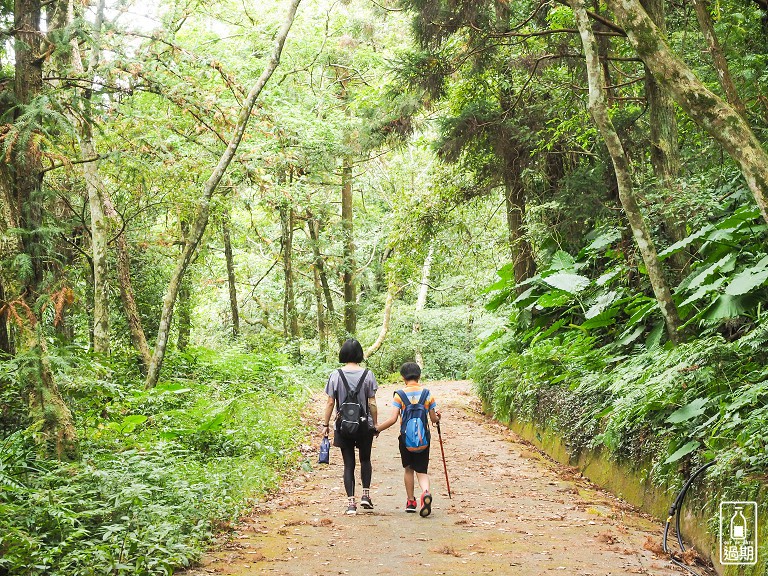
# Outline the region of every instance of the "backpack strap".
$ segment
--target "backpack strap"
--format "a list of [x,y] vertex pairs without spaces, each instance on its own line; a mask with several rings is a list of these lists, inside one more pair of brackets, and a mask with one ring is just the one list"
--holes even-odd
[[[356,396],[358,395],[359,391],[364,384],[367,377],[368,372],[369,372],[368,368],[365,368],[359,380],[355,389],[354,394]],[[365,403],[365,408],[366,418],[369,414],[370,409],[368,399],[366,396]]]
[[425,404],[426,401],[429,395],[429,390],[425,388],[424,388],[418,401],[419,404]]
[[[343,371],[340,367],[337,371],[342,382],[344,386],[345,392],[345,403],[350,394],[350,390],[348,382]],[[339,398],[340,400],[339,391],[340,386],[336,386],[337,400],[337,406],[340,406]]]
[[396,391],[395,395],[399,396],[401,400],[403,403],[403,411],[405,411],[406,406],[410,404],[411,403],[404,391],[405,390],[399,390],[397,391]]
[[[338,373],[344,385],[345,389],[345,402],[347,402],[350,396],[355,397],[358,393],[366,378],[369,371],[368,368],[364,369],[363,373],[357,383],[353,390],[350,389],[349,384],[343,371],[340,367]],[[339,404],[338,387],[337,385],[337,402],[337,406]],[[367,400],[366,405],[367,407]]]

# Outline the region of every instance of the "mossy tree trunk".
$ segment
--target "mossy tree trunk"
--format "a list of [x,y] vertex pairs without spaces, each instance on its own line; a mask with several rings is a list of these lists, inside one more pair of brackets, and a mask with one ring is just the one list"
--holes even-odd
[[[93,348],[95,352],[108,355],[110,347],[109,320],[108,263],[107,250],[109,231],[109,221],[106,216],[101,192],[103,184],[98,174],[98,163],[94,161],[82,164],[90,212],[93,283]],[[70,42],[71,56],[71,65],[74,72],[86,81],[86,87],[80,90],[78,102],[79,144],[82,159],[91,159],[97,157],[93,136],[91,101],[95,71],[99,58],[99,43],[106,0],[100,0],[97,9],[96,17],[93,27],[93,38],[91,53],[87,69],[83,62],[77,37]],[[67,8],[69,22],[75,17],[71,1]]]
[[671,49],[664,36],[645,11],[638,0],[609,0],[609,5],[613,11],[619,24],[626,31],[628,39],[657,81],[667,90],[686,113],[714,139],[723,146],[726,151],[739,165],[749,188],[753,194],[764,220],[768,222],[768,155],[742,116],[730,105],[707,88],[684,62]]
[[616,175],[620,200],[647,270],[650,282],[666,325],[667,333],[671,341],[675,343],[679,342],[681,335],[679,330],[681,322],[667,283],[652,239],[643,216],[635,199],[628,158],[608,113],[595,37],[586,10],[583,0],[571,0],[571,4],[579,30],[584,49],[589,87],[589,95],[588,108],[608,149]]

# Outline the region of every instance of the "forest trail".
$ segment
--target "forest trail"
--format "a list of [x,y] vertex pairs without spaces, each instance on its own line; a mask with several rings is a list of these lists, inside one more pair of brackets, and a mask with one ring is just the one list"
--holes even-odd
[[[425,518],[403,512],[405,500],[397,442],[397,425],[382,433],[374,443],[372,498],[376,509],[349,516],[342,514],[347,503],[342,484],[342,465],[339,450],[332,447],[330,467],[317,467],[316,445],[310,455],[314,470],[290,481],[271,501],[264,503],[187,575],[253,575],[260,574],[325,576],[350,574],[447,575],[487,574],[526,575],[562,574],[588,576],[639,574],[655,575],[680,574],[666,561],[643,548],[647,537],[659,542],[660,525],[635,511],[632,507],[593,486],[570,469],[550,461],[503,426],[482,416],[468,381],[428,382],[443,414],[442,431],[453,498],[448,498],[436,432],[429,466],[434,499],[432,516]],[[380,414],[388,414],[394,386],[385,386],[378,393]]]

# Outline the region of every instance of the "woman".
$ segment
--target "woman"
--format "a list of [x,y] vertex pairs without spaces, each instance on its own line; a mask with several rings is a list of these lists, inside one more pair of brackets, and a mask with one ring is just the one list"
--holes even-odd
[[[371,452],[377,421],[377,411],[375,397],[377,382],[372,372],[359,365],[364,359],[363,348],[356,339],[349,339],[340,347],[339,360],[344,366],[330,374],[325,390],[328,397],[324,412],[324,434],[328,434],[331,415],[336,404],[336,412],[333,445],[340,448],[344,465],[344,484],[348,500],[347,514],[357,514],[357,507],[355,501],[355,447],[359,452],[363,492],[360,502],[362,508],[373,509],[373,504],[369,493],[372,475]],[[340,407],[346,403],[358,403],[363,419],[357,430],[353,432],[341,426]]]

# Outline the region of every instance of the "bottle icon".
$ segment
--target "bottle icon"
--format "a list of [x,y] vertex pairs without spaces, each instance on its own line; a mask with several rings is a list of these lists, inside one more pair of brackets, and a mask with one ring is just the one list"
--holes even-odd
[[742,507],[736,507],[733,515],[730,521],[730,530],[731,540],[745,542],[747,535],[747,522],[742,512]]

